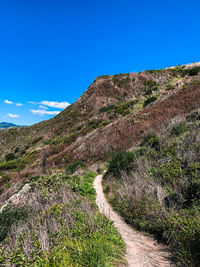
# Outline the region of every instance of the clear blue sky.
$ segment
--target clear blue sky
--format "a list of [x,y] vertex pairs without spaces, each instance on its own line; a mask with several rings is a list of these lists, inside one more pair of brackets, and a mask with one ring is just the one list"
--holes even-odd
[[[68,1],[60,0],[0,0],[0,121],[6,121],[24,125],[29,125],[52,117],[55,112],[60,112],[65,105],[50,102],[52,101],[73,103],[98,75],[139,71],[147,69],[163,68],[169,66],[200,61],[200,51],[199,47],[200,39],[199,31],[200,27],[200,1],[172,0],[165,1],[103,0],[99,1],[91,0]],[[14,103],[4,103],[5,99]],[[13,119],[12,115],[19,115]],[[16,106],[16,103],[24,104]],[[41,101],[44,101],[41,108]],[[35,110],[35,115],[31,110]],[[36,102],[31,104],[27,102]]]

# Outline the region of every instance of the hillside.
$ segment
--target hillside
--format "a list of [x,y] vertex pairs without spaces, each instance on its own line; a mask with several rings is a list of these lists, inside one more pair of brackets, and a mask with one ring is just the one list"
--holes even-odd
[[12,124],[14,123],[1,122],[0,125],[0,129],[7,129],[13,127],[11,128],[19,127],[23,127],[23,126]]
[[124,258],[125,244],[116,228],[106,217],[100,214],[95,202],[96,195],[93,186],[96,175],[105,171],[104,180],[104,190],[110,203],[128,224],[141,231],[149,232],[171,249],[176,266],[198,266],[200,261],[199,254],[200,212],[199,205],[200,189],[199,172],[200,148],[199,144],[200,70],[200,62],[158,70],[150,70],[134,73],[111,75],[97,77],[81,97],[53,119],[28,127],[6,129],[0,132],[0,263],[15,266],[123,266],[125,262]]
[[[179,66],[160,70],[149,70],[138,73],[123,74],[98,77],[78,100],[54,118],[29,127],[4,130],[0,132],[0,175],[7,174],[9,176],[11,187],[7,196],[2,195],[3,200],[15,191],[17,187],[21,187],[20,182],[26,177],[45,173],[49,168],[60,169],[72,162],[80,159],[91,164],[106,159],[110,153],[118,150],[131,148],[138,144],[146,134],[153,132],[157,133],[177,122],[184,121],[186,115],[200,106],[200,63],[183,66]],[[13,152],[10,160],[5,160],[5,155]]]
[[200,257],[199,253],[200,249],[200,111],[189,114],[184,122],[176,124],[164,130],[162,134],[150,134],[146,135],[139,145],[129,152],[124,151],[116,152],[109,163],[107,172],[104,178],[104,190],[110,202],[114,208],[125,220],[130,225],[135,229],[153,234],[160,240],[171,247],[176,261],[176,266],[199,266],[200,261]]

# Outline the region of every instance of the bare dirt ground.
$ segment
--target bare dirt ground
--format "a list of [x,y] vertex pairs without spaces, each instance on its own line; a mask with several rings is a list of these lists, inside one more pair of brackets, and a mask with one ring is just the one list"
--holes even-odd
[[96,202],[99,208],[101,213],[109,217],[119,231],[126,245],[126,252],[125,257],[129,266],[140,267],[148,267],[157,266],[161,267],[174,266],[170,260],[170,254],[166,247],[157,243],[155,239],[149,235],[145,235],[141,233],[136,231],[124,222],[124,221],[119,215],[115,213],[110,205],[107,201],[104,195],[102,185],[102,175],[98,175],[94,182],[94,187],[96,191]]

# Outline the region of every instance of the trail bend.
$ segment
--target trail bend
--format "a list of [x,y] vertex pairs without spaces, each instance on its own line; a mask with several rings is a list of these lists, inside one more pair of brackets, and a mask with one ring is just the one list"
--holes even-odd
[[138,267],[156,267],[154,266],[164,267],[175,266],[169,261],[170,256],[169,251],[168,253],[167,248],[162,245],[158,244],[154,238],[148,235],[145,235],[141,233],[136,231],[124,222],[124,221],[113,209],[106,199],[103,192],[102,181],[102,175],[98,175],[95,179],[94,184],[94,188],[96,191],[96,203],[101,213],[109,217],[109,218],[114,224],[120,233],[126,245],[126,250],[125,257],[129,266]]

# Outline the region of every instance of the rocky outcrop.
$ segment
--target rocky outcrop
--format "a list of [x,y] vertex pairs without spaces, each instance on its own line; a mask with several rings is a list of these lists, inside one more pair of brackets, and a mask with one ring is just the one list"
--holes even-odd
[[0,213],[9,205],[19,205],[22,201],[25,195],[29,192],[31,188],[29,184],[25,184],[20,191],[9,198],[6,202],[0,209]]

